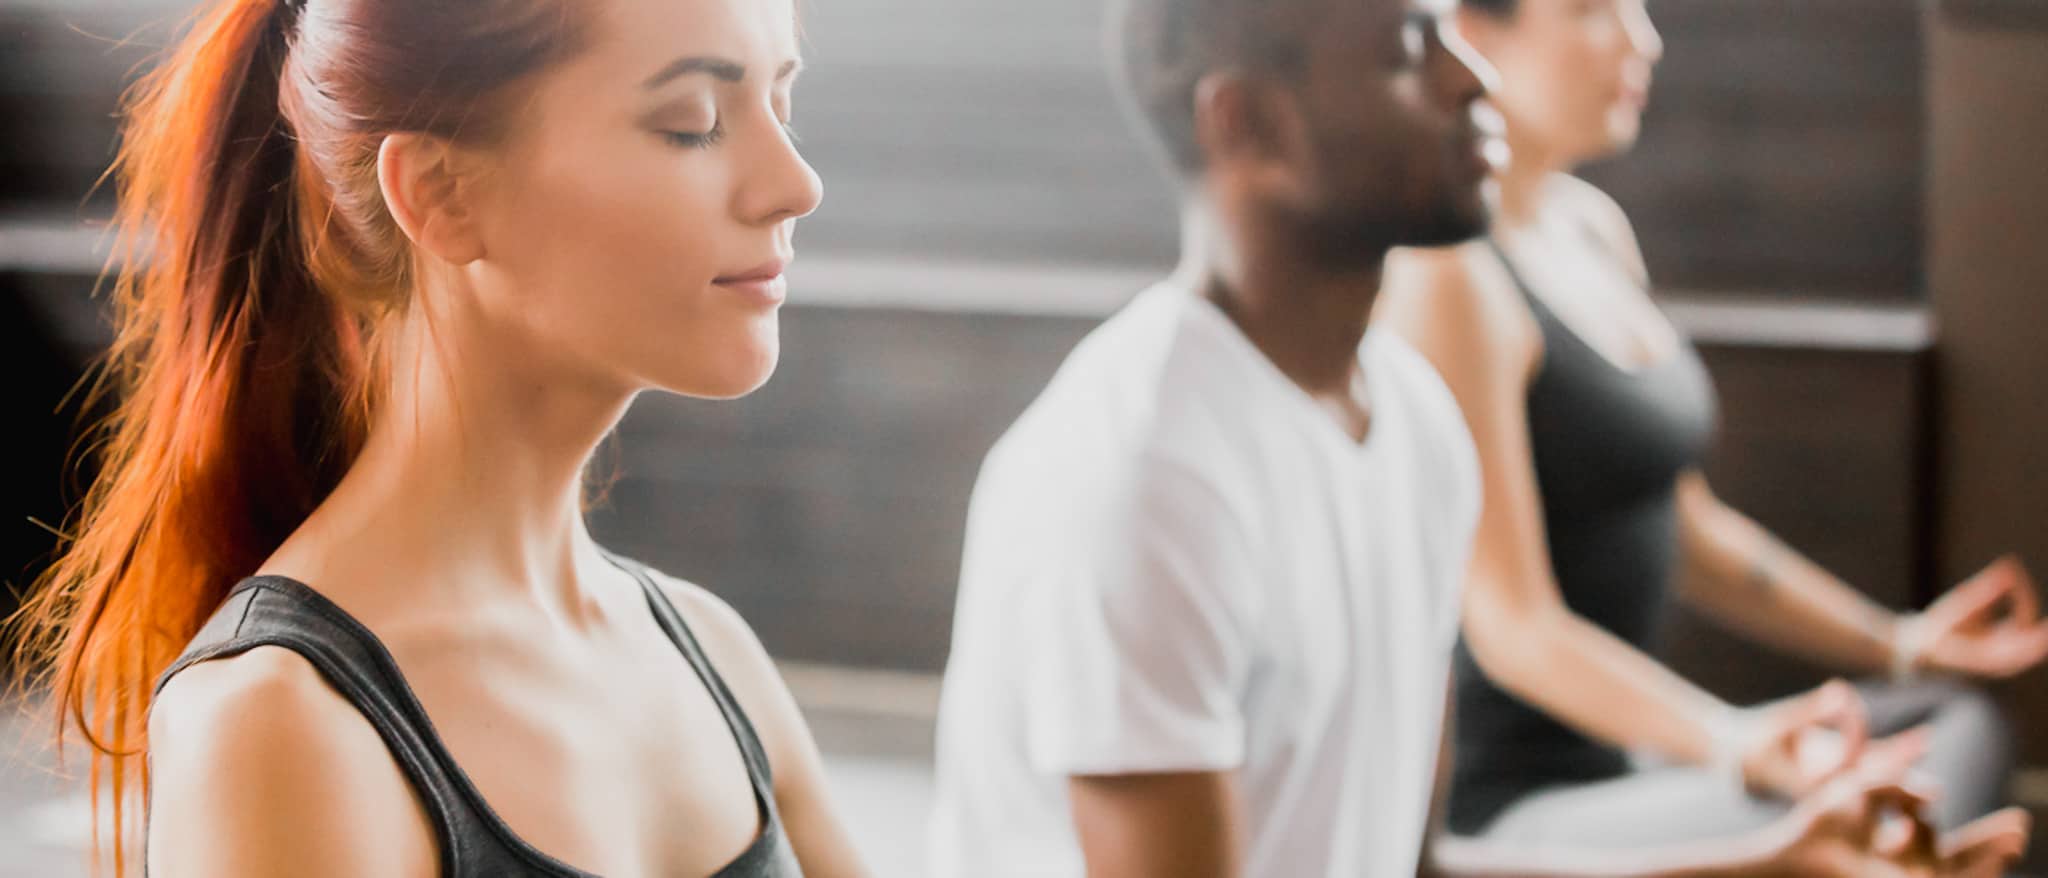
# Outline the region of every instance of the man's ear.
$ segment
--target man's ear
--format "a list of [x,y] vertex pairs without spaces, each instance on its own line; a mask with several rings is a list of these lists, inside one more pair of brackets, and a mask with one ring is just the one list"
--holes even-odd
[[1243,75],[1234,71],[1216,71],[1202,77],[1196,84],[1194,99],[1194,134],[1207,166],[1213,169],[1229,168],[1241,178],[1266,187],[1298,188],[1301,164],[1311,153],[1308,132],[1295,95],[1277,83]]
[[377,159],[378,181],[387,209],[408,239],[422,251],[452,265],[464,265],[484,256],[484,248],[467,188],[472,170],[468,157],[458,147],[441,138],[415,133],[397,133],[385,136],[379,147]]

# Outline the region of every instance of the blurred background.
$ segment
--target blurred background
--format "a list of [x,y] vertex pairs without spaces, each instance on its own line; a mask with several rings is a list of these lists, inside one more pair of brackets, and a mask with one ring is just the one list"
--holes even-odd
[[[618,431],[619,482],[593,520],[602,541],[714,590],[737,607],[784,666],[826,749],[841,802],[882,875],[915,875],[929,790],[930,725],[948,638],[967,495],[982,453],[1042,385],[1073,342],[1174,259],[1174,212],[1166,188],[1113,106],[1102,62],[1099,0],[812,0],[804,4],[809,69],[796,98],[803,150],[827,182],[825,206],[801,226],[780,371],[765,389],[736,404],[645,397]],[[1889,606],[1914,606],[2007,548],[2048,574],[2048,347],[2036,339],[2048,311],[2048,0],[1657,0],[1650,8],[1669,45],[1639,148],[1590,174],[1632,213],[1666,307],[1700,342],[1723,398],[1726,421],[1709,469],[1723,496]],[[190,4],[163,0],[0,0],[0,417],[13,453],[0,475],[0,613],[8,612],[54,543],[37,521],[57,523],[91,471],[64,467],[78,412],[61,403],[108,337],[93,290],[109,193],[86,195],[111,155],[118,93],[166,42]],[[49,772],[50,757],[16,704],[0,712],[0,878],[82,874],[84,800]],[[1819,681],[1817,670],[1743,649],[1682,615],[1666,637],[1671,662],[1726,697],[1752,701]],[[2014,777],[2015,795],[2048,822],[2048,681],[2037,673],[1998,690],[2019,721],[2027,768]]]

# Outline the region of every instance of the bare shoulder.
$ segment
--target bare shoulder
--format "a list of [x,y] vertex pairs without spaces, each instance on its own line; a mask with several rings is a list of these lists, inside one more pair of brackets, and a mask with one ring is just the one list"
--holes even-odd
[[1593,224],[1603,233],[1632,237],[1632,227],[1625,212],[1615,200],[1603,190],[1584,179],[1567,174],[1559,174],[1552,181],[1559,194],[1577,217]]
[[813,746],[806,725],[773,660],[745,620],[729,604],[702,587],[649,568],[653,579],[681,614],[712,663],[760,735],[780,785],[784,779],[782,768]]
[[1373,319],[1384,322],[1444,369],[1449,361],[1468,366],[1489,365],[1520,371],[1540,353],[1540,332],[1513,280],[1492,249],[1477,241],[1449,247],[1396,249],[1387,258],[1381,300],[1376,307]]
[[1558,174],[1553,181],[1561,203],[1573,219],[1586,225],[1611,249],[1625,256],[1635,269],[1641,270],[1643,264],[1639,243],[1631,222],[1622,207],[1606,192],[1583,179],[1566,174]]
[[1453,246],[1432,248],[1397,248],[1387,257],[1381,300],[1375,316],[1385,316],[1399,323],[1453,321],[1468,322],[1467,329],[1481,329],[1526,308],[1518,300],[1513,282],[1492,249],[1482,242],[1475,241]]
[[804,873],[822,878],[865,878],[869,873],[830,804],[822,759],[804,718],[770,656],[740,615],[723,600],[695,585],[653,570],[650,574],[684,618],[758,734],[772,770],[774,793],[786,828]]
[[282,647],[266,646],[236,656],[194,664],[173,677],[153,704],[150,717],[151,815],[147,855],[151,874],[161,876],[431,874],[435,867],[432,835],[414,794],[379,735],[306,659]]
[[682,616],[722,676],[746,675],[762,669],[773,672],[773,663],[749,625],[731,605],[701,586],[650,568],[650,574]]

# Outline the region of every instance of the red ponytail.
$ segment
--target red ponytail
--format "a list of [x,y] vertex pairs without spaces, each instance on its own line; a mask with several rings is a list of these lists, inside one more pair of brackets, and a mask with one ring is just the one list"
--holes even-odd
[[[498,0],[329,3],[319,0],[223,0],[200,12],[180,46],[128,94],[116,163],[118,247],[111,268],[115,340],[91,389],[93,399],[111,395],[118,405],[82,446],[100,455],[101,474],[68,526],[68,542],[14,620],[23,685],[52,692],[58,745],[75,732],[91,745],[95,859],[106,846],[99,828],[111,825],[113,870],[124,874],[124,804],[148,784],[142,761],[151,686],[237,580],[253,572],[331,491],[359,452],[380,385],[377,330],[409,291],[409,250],[382,205],[374,180],[377,142],[390,131],[423,131],[453,138],[487,132],[486,97],[557,56],[567,44],[561,2]],[[100,820],[102,793],[112,802],[111,823]]]

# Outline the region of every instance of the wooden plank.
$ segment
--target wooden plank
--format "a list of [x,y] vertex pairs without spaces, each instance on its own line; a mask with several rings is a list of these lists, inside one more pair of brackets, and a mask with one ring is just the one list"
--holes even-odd
[[[2020,12],[2025,3],[1953,2],[1940,3],[1930,18],[1930,202],[1928,238],[1931,299],[1944,333],[1939,379],[1938,569],[1945,579],[1961,577],[2000,553],[2016,550],[2038,576],[2048,573],[2048,468],[2042,465],[2043,438],[2048,431],[2048,347],[2042,346],[2039,328],[2048,317],[2048,253],[2041,242],[2048,229],[2048,175],[2042,172],[2040,143],[2048,136],[2048,12],[2048,4],[2033,3],[2031,17]],[[1999,694],[2018,725],[2022,757],[2037,768],[2048,765],[2048,670],[2037,670],[2001,686]],[[2031,869],[2048,872],[2048,845],[2035,844]],[[2036,820],[2048,819],[2048,802],[2038,802]]]

